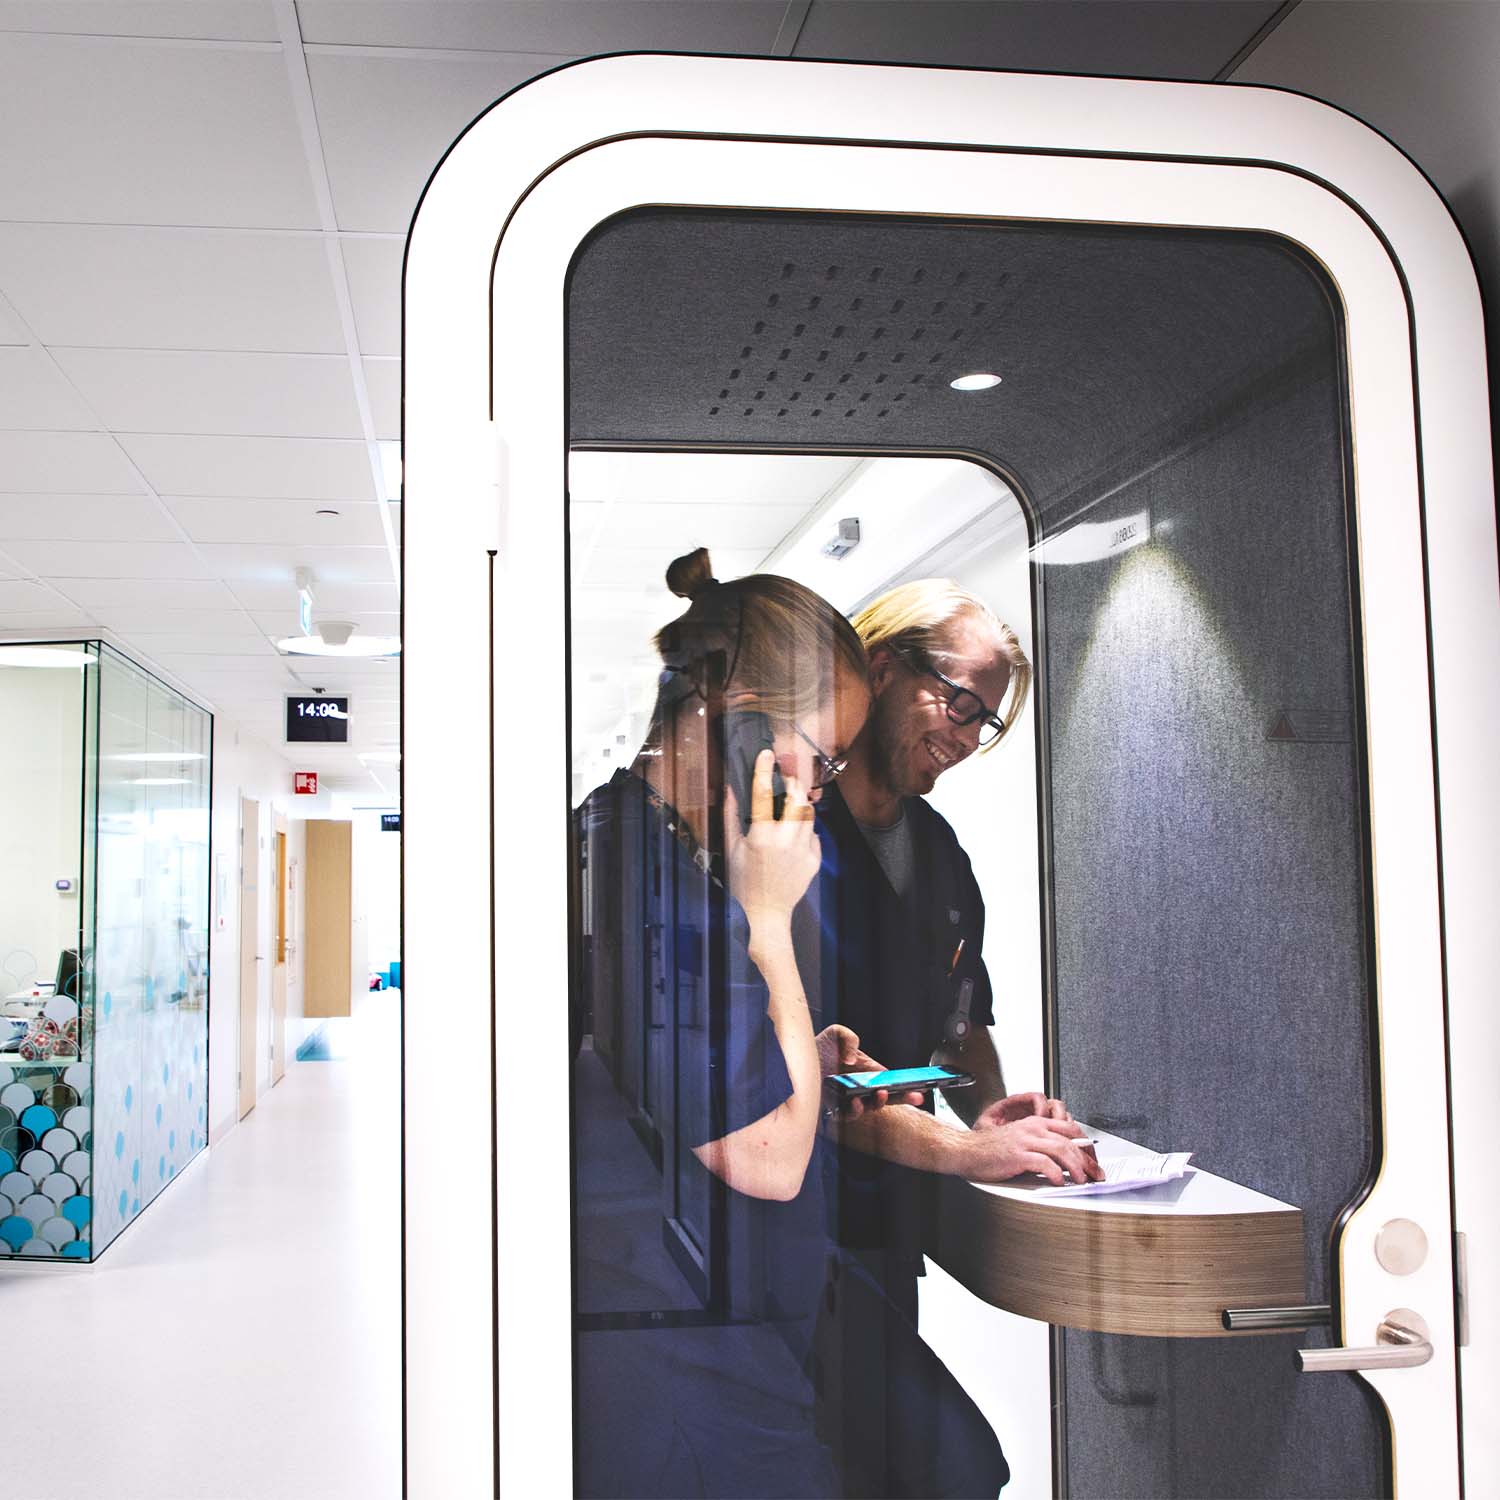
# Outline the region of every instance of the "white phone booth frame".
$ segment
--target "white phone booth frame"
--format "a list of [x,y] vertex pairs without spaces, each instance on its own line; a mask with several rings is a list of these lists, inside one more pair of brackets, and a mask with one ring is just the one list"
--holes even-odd
[[[1500,1451],[1473,1422],[1459,1456],[1456,1401],[1481,1412],[1500,1388],[1500,1313],[1492,1295],[1500,1219],[1484,1148],[1500,1034],[1489,985],[1500,966],[1493,747],[1500,742],[1500,618],[1482,314],[1472,266],[1446,206],[1406,157],[1353,118],[1302,96],[1257,88],[794,61],[634,55],[567,66],[517,90],[475,121],[433,175],[412,225],[404,282],[404,1268],[406,1459],[409,1493],[420,1496],[571,1494],[570,1148],[567,1119],[568,779],[565,569],[565,277],[581,241],[614,213],[657,204],[1256,229],[1288,237],[1321,262],[1342,297],[1347,321],[1368,735],[1384,1162],[1342,1236],[1343,1344],[1369,1344],[1388,1310],[1415,1307],[1432,1327],[1436,1355],[1426,1366],[1367,1375],[1391,1412],[1397,1491],[1449,1495],[1500,1492]],[[1416,1219],[1433,1247],[1419,1271],[1397,1278],[1376,1263],[1373,1237],[1392,1218]],[[1453,1230],[1463,1231],[1480,1288],[1457,1312]],[[1288,1122],[1288,1149],[1313,1148],[1318,1122]]]

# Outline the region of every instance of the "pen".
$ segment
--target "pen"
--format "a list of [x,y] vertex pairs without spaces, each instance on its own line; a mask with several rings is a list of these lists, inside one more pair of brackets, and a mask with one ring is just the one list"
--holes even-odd
[[951,958],[948,972],[950,977],[955,971],[966,943],[966,939],[961,938],[958,943]]

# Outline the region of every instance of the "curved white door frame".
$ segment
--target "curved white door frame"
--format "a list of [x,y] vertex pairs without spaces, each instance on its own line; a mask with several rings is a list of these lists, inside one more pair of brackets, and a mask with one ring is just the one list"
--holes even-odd
[[[405,1037],[408,1463],[412,1494],[557,1491],[566,1483],[571,1386],[567,1094],[549,1060],[566,1058],[565,717],[563,658],[563,277],[580,240],[612,212],[658,202],[1257,228],[1290,236],[1325,263],[1345,300],[1351,359],[1387,1138],[1384,1172],[1344,1236],[1346,1343],[1366,1343],[1391,1307],[1416,1306],[1434,1327],[1439,1353],[1430,1366],[1373,1377],[1396,1423],[1396,1470],[1434,1493],[1457,1488],[1451,1426],[1454,1368],[1445,1134],[1430,1109],[1445,1083],[1428,665],[1408,301],[1415,318],[1437,716],[1445,820],[1446,940],[1454,1046],[1486,1047],[1483,982],[1500,962],[1486,919],[1496,897],[1487,845],[1497,823],[1482,761],[1500,728],[1490,686],[1500,655],[1486,405],[1474,281],[1451,222],[1415,169],[1354,121],[1303,99],[1262,90],[835,65],[655,57],[610,59],[554,73],[512,96],[469,130],[434,179],[413,228],[406,278],[406,590],[405,720],[407,1033]],[[1439,1253],[1399,1285],[1374,1263],[1372,1236],[1392,1216],[1422,1222]],[[496,784],[494,923],[498,1025],[490,1032],[491,857],[481,814],[444,790],[488,785]],[[764,136],[769,121],[784,136],[982,143],[1002,150],[663,138],[670,132]],[[476,644],[488,639],[489,550],[496,550],[495,741]],[[1454,1072],[1455,1117],[1477,1143],[1483,1084]],[[1492,1231],[1493,1197],[1460,1205],[1460,1224],[1478,1241]],[[1392,251],[1342,196],[1297,172],[1335,181],[1375,219]],[[1485,1325],[1486,1346],[1466,1351],[1468,1379],[1488,1359],[1496,1330]],[[491,1116],[490,1043],[500,1059],[499,1112]],[[1220,162],[1130,160],[1134,154],[1182,157],[1186,148]],[[499,1276],[490,1259],[497,1167]],[[494,282],[495,360],[490,366],[491,259]],[[1028,154],[1037,147],[1110,156]]]

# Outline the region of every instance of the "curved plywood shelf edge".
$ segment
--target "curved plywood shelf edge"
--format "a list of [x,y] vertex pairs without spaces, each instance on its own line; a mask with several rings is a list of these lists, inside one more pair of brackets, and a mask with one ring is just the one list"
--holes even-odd
[[938,1211],[927,1251],[940,1266],[982,1300],[1015,1314],[1067,1327],[1113,1333],[1175,1337],[1225,1337],[1223,1309],[1298,1305],[1305,1302],[1303,1220],[1298,1209],[1204,1172],[1190,1174],[1169,1202],[1156,1188],[1144,1193],[1050,1200],[1019,1189],[986,1187],[947,1177],[938,1184]]

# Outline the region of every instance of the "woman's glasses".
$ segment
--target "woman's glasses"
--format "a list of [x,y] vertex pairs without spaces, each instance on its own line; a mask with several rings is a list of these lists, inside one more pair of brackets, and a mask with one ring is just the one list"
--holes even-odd
[[815,769],[812,783],[812,787],[823,787],[829,785],[846,770],[849,764],[849,756],[836,758],[826,755],[816,743],[793,721],[793,729],[813,751]]

